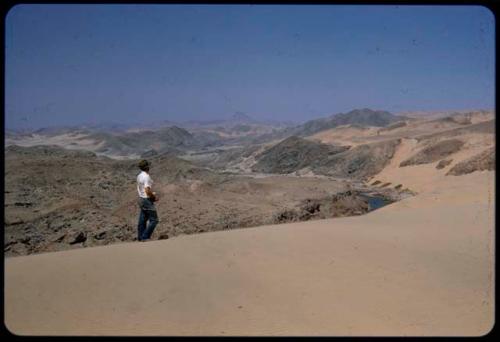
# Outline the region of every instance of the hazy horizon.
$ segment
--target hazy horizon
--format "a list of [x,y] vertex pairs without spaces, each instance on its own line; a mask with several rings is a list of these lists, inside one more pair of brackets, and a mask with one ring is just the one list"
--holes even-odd
[[[23,127],[5,127],[6,130],[15,132],[32,131],[48,128],[69,128],[101,126],[116,126],[120,125],[132,128],[135,126],[140,127],[142,126],[149,127],[155,124],[167,124],[167,126],[196,124],[212,124],[218,122],[230,121],[232,117],[222,117],[220,118],[205,119],[201,118],[193,118],[182,120],[173,120],[163,119],[138,122],[124,122],[109,120],[84,121],[71,124],[55,124],[43,126],[31,126],[26,125]],[[244,114],[255,120],[255,123],[266,124],[264,123],[287,124],[291,126],[303,124],[308,121],[327,117],[333,115],[348,113],[352,111],[365,109],[363,108],[354,108],[345,112],[329,113],[313,117],[309,117],[299,120],[279,120],[267,119],[257,120],[253,117],[245,113]],[[431,110],[427,111],[423,110],[393,112],[389,112],[395,115],[404,115],[406,113],[445,113],[483,111],[495,111],[491,108],[471,108],[467,109],[453,109]],[[367,108],[376,111],[386,111],[383,109],[379,109]]]
[[409,111],[447,111],[473,109],[494,110],[495,99],[494,88],[494,18],[487,8],[479,6],[432,6],[248,5],[16,5],[6,16],[5,129],[38,128],[56,126],[73,126],[92,123],[150,123],[162,121],[183,122],[194,120],[206,121],[226,119],[239,112],[261,121],[289,121],[297,123],[355,109],[367,108],[397,113]]

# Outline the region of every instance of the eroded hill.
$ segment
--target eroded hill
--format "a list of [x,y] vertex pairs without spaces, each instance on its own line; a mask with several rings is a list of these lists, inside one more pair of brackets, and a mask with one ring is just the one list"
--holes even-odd
[[[10,146],[5,151],[5,241],[4,250],[7,256],[30,254],[135,240],[138,213],[136,184],[137,160],[115,160],[88,152],[67,150],[56,146],[44,146],[26,147]],[[155,182],[155,190],[161,198],[157,205],[160,223],[155,231],[155,238],[167,238],[182,234],[188,234],[285,222],[282,217],[285,212],[302,212],[307,201],[315,201],[322,204],[300,220],[305,220],[362,213],[368,211],[366,198],[361,198],[359,193],[351,193],[348,201],[329,202],[328,198],[350,189],[350,183],[327,178],[277,176],[257,178],[227,174],[200,167],[171,155],[166,154],[150,157],[152,165],[151,175]],[[342,209],[332,211],[331,206]]]

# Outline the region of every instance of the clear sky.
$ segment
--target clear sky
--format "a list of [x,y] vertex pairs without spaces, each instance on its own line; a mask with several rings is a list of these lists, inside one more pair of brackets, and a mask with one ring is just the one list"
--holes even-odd
[[9,11],[6,20],[5,128],[40,127],[98,122],[149,122],[159,120],[203,120],[227,118],[236,112],[243,112],[257,119],[302,121],[365,107],[395,112],[417,110],[494,109],[494,16],[487,8],[476,6],[440,6],[234,5],[18,5]]

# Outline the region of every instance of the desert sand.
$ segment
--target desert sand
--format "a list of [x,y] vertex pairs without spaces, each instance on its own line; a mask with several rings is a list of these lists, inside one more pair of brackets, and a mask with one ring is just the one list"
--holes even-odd
[[[488,333],[494,324],[494,171],[480,171],[461,176],[416,177],[417,172],[434,164],[408,168],[399,181],[421,193],[365,215],[182,236],[167,240],[129,243],[10,258],[5,259],[5,324],[12,333],[19,335],[190,335],[330,336],[479,336]],[[390,177],[390,165],[379,177]],[[411,141],[403,148],[412,148]]]

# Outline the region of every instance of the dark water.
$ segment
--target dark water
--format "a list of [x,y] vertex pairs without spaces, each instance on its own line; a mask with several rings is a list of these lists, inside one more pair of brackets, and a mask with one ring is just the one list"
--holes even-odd
[[379,196],[371,196],[365,195],[362,197],[364,197],[368,200],[369,208],[368,210],[371,211],[378,209],[393,202],[383,197]]

